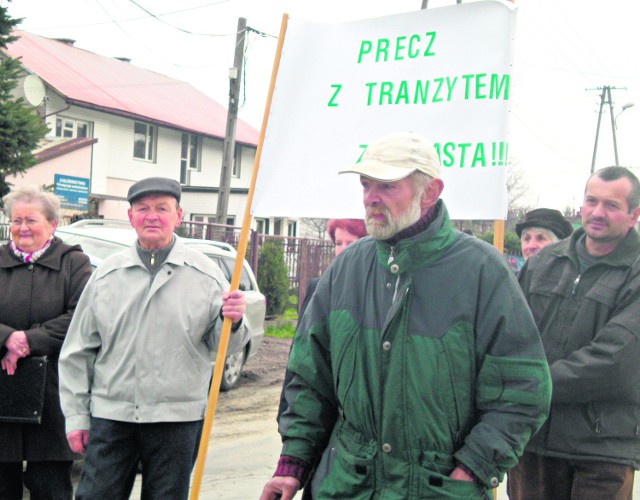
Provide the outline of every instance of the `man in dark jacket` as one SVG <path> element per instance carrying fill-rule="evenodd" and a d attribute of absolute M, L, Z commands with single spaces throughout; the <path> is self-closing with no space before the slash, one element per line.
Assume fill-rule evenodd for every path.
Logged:
<path fill-rule="evenodd" d="M 370 144 L 358 164 L 346 171 L 360 174 L 369 235 L 346 248 L 323 274 L 298 328 L 288 364 L 293 377 L 284 390 L 288 406 L 278 422 L 284 445 L 276 473 L 264 488 L 261 499 L 291 499 L 322 455 L 313 479 L 305 488 L 316 498 L 440 499 L 445 498 L 485 499 L 517 460 L 531 434 L 539 428 L 547 414 L 550 397 L 549 374 L 537 330 L 516 281 L 502 256 L 491 245 L 454 230 L 440 196 L 443 187 L 438 156 L 432 145 L 415 133 L 394 133 Z"/>
<path fill-rule="evenodd" d="M 640 467 L 640 281 L 640 239 L 634 227 L 640 213 L 640 183 L 630 171 L 622 167 L 609 167 L 598 171 L 590 177 L 586 185 L 582 214 L 582 227 L 568 239 L 546 247 L 528 260 L 522 270 L 519 279 L 541 334 L 552 377 L 553 393 L 550 418 L 530 442 L 517 467 L 509 472 L 508 487 L 510 499 L 555 499 L 631 499 L 635 470 Z"/>

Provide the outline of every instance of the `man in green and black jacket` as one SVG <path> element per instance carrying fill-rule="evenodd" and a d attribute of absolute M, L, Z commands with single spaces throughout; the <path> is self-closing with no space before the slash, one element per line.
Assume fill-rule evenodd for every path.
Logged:
<path fill-rule="evenodd" d="M 544 248 L 526 262 L 519 279 L 539 329 L 549 364 L 553 387 L 551 412 L 548 421 L 530 442 L 518 466 L 509 472 L 508 487 L 510 498 L 523 500 L 564 499 L 631 499 L 635 470 L 640 466 L 640 238 L 634 227 L 640 213 L 640 184 L 634 174 L 622 167 L 608 167 L 595 172 L 587 182 L 582 210 L 582 227 L 570 238 Z"/>
<path fill-rule="evenodd" d="M 490 245 L 453 229 L 440 196 L 443 188 L 437 151 L 426 140 L 414 133 L 395 133 L 369 145 L 360 163 L 346 171 L 360 174 L 369 235 L 345 249 L 322 276 L 296 334 L 289 365 L 293 378 L 284 391 L 289 408 L 281 415 L 279 428 L 284 445 L 276 473 L 264 488 L 261 499 L 290 499 L 306 481 L 311 468 L 322 458 L 304 492 L 316 498 L 459 499 L 484 499 L 498 485 L 506 470 L 515 465 L 528 439 L 541 425 L 547 415 L 550 397 L 550 377 L 537 330 L 515 278 L 500 254 Z"/>

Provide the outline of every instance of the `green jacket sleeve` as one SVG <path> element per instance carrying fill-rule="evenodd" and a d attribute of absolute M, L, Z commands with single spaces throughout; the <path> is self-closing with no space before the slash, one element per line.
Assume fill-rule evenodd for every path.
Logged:
<path fill-rule="evenodd" d="M 495 487 L 506 471 L 514 466 L 531 436 L 540 428 L 548 416 L 551 396 L 551 383 L 548 368 L 539 335 L 532 316 L 520 289 L 510 270 L 497 266 L 486 266 L 481 275 L 482 284 L 478 306 L 478 316 L 476 326 L 476 346 L 479 368 L 476 379 L 476 405 L 478 412 L 477 422 L 466 437 L 464 445 L 455 455 L 457 460 L 465 464 L 487 487 Z"/>
<path fill-rule="evenodd" d="M 330 352 L 330 341 L 327 328 L 329 305 L 328 297 L 330 269 L 320 281 L 303 317 L 299 322 L 291 352 L 288 368 L 292 374 L 292 378 L 285 388 L 284 393 L 289 408 L 280 417 L 279 428 L 284 444 L 282 454 L 302 459 L 312 465 L 324 448 L 336 421 L 338 404 L 334 393 Z"/>

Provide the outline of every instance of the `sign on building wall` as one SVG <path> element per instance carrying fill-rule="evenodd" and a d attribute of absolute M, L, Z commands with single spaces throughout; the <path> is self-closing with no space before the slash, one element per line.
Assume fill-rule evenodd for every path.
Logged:
<path fill-rule="evenodd" d="M 412 131 L 420 133 L 434 143 L 440 155 L 445 186 L 443 196 L 453 219 L 501 219 L 506 217 L 507 207 L 506 185 L 508 148 L 507 121 L 511 82 L 512 52 L 516 13 L 513 7 L 497 1 L 462 4 L 342 24 L 322 24 L 289 19 L 264 142 L 252 209 L 253 216 L 340 217 L 364 217 L 358 176 L 336 174 L 357 161 L 368 143 L 391 132 Z"/>
<path fill-rule="evenodd" d="M 55 186 L 54 193 L 60 199 L 61 208 L 66 209 L 72 209 L 85 211 L 88 210 L 89 178 L 76 177 L 59 174 L 55 174 L 54 179 Z"/>

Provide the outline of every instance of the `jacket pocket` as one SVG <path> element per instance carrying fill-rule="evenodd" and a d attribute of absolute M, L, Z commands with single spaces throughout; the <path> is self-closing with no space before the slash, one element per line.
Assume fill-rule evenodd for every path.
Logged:
<path fill-rule="evenodd" d="M 633 405 L 626 405 L 600 402 L 581 405 L 554 405 L 548 421 L 548 434 L 545 439 L 545 445 L 548 450 L 579 456 L 611 457 L 617 460 L 640 459 L 638 448 L 640 417 L 639 408 Z"/>
<path fill-rule="evenodd" d="M 330 469 L 317 494 L 317 498 L 328 499 L 356 499 L 363 500 L 373 498 L 375 490 L 375 469 L 376 445 L 374 441 L 359 440 L 361 436 L 355 433 L 340 432 L 334 456 Z"/>
<path fill-rule="evenodd" d="M 596 402 L 585 405 L 583 415 L 587 421 L 593 433 L 598 438 L 640 439 L 640 408 L 634 405 L 629 405 L 601 402 Z"/>
<path fill-rule="evenodd" d="M 419 488 L 419 498 L 424 499 L 446 499 L 469 500 L 483 500 L 487 498 L 486 488 L 482 485 L 474 481 L 465 481 L 452 479 L 447 476 L 436 471 L 421 467 L 419 474 L 420 481 Z"/>

